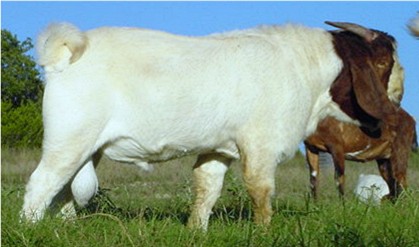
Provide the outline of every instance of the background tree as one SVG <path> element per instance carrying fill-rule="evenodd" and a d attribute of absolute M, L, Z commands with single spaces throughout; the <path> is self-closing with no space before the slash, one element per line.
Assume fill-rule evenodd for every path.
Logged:
<path fill-rule="evenodd" d="M 43 89 L 41 77 L 33 58 L 26 53 L 33 48 L 31 39 L 27 38 L 25 41 L 21 42 L 11 32 L 1 29 L 1 114 L 2 146 L 17 147 L 40 147 L 42 139 L 42 129 L 41 102 Z"/>

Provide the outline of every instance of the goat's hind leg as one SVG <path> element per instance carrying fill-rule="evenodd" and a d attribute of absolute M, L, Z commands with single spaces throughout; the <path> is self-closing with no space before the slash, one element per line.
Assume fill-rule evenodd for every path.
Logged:
<path fill-rule="evenodd" d="M 35 222 L 43 218 L 47 208 L 50 207 L 53 201 L 62 200 L 68 200 L 69 182 L 90 155 L 81 145 L 72 145 L 72 149 L 52 150 L 44 150 L 41 161 L 36 169 L 32 174 L 26 187 L 26 192 L 24 198 L 23 208 L 21 212 L 21 218 L 28 221 Z"/>
<path fill-rule="evenodd" d="M 398 185 L 393 173 L 390 160 L 388 159 L 379 159 L 381 160 L 377 160 L 378 168 L 381 175 L 387 184 L 389 188 L 390 193 L 384 198 L 387 198 L 391 200 L 393 200 L 397 197 L 398 193 Z"/>
<path fill-rule="evenodd" d="M 79 206 L 83 207 L 87 206 L 93 197 L 97 194 L 99 185 L 98 179 L 95 170 L 99 162 L 102 155 L 102 152 L 98 152 L 93 155 L 83 167 L 79 170 L 74 178 L 71 183 L 71 191 L 73 195 L 74 200 Z"/>
<path fill-rule="evenodd" d="M 77 173 L 73 179 L 65 186 L 63 190 L 59 195 L 63 196 L 56 196 L 53 201 L 53 206 L 61 209 L 60 212 L 61 216 L 65 219 L 70 219 L 76 217 L 76 210 L 74 206 L 74 201 L 80 207 L 86 207 L 94 196 L 97 194 L 99 184 L 95 169 L 97 166 L 101 156 L 101 153 L 98 152 L 88 159 L 88 160 Z"/>

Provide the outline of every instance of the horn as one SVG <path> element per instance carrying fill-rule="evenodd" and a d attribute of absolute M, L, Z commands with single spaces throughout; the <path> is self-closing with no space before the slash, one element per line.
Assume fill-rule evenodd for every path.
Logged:
<path fill-rule="evenodd" d="M 326 24 L 345 30 L 353 33 L 363 38 L 368 42 L 370 43 L 376 39 L 379 35 L 375 32 L 369 29 L 364 27 L 357 24 L 345 22 L 335 22 L 325 21 Z"/>
<path fill-rule="evenodd" d="M 409 24 L 408 22 L 407 26 L 412 36 L 419 38 L 419 11 L 418 14 L 415 18 L 410 19 Z"/>

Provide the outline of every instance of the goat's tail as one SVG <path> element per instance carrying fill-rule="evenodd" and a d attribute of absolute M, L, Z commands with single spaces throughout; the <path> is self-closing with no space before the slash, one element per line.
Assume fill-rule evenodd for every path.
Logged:
<path fill-rule="evenodd" d="M 419 38 L 419 12 L 418 15 L 414 18 L 411 19 L 408 25 L 408 27 L 410 31 L 411 34 L 415 37 Z"/>
<path fill-rule="evenodd" d="M 71 64 L 76 62 L 84 53 L 88 44 L 87 36 L 76 27 L 74 25 L 67 23 L 55 23 L 49 25 L 38 37 L 36 48 L 38 56 L 38 64 L 45 67 L 50 67 L 54 70 L 62 71 Z"/>

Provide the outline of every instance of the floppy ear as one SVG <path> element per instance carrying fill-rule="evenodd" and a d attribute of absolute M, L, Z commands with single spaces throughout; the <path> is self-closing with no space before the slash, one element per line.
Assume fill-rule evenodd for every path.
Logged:
<path fill-rule="evenodd" d="M 388 124 L 394 126 L 397 124 L 397 119 L 396 108 L 387 97 L 387 93 L 384 87 L 380 81 L 373 68 L 370 62 L 363 62 L 357 61 L 350 64 L 350 70 L 352 78 L 352 85 L 356 99 L 360 107 L 367 113 L 371 116 L 379 120 L 383 120 Z"/>

